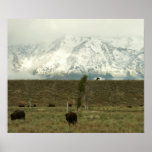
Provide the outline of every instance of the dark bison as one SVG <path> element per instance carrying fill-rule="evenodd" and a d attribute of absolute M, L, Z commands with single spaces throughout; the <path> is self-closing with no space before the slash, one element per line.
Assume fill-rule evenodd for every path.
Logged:
<path fill-rule="evenodd" d="M 98 78 L 97 76 L 96 80 L 100 80 L 99 76 Z"/>
<path fill-rule="evenodd" d="M 132 108 L 132 106 L 128 106 L 128 108 Z"/>
<path fill-rule="evenodd" d="M 48 107 L 55 107 L 55 105 L 53 104 L 49 104 Z"/>
<path fill-rule="evenodd" d="M 18 107 L 25 107 L 25 105 L 23 104 L 19 104 Z"/>
<path fill-rule="evenodd" d="M 68 112 L 70 113 L 66 113 L 65 116 L 67 121 L 69 125 L 72 124 L 73 124 L 73 125 L 77 123 L 77 114 L 73 112 Z"/>
<path fill-rule="evenodd" d="M 38 105 L 34 104 L 33 107 L 36 107 Z"/>
<path fill-rule="evenodd" d="M 67 105 L 70 107 L 72 107 L 72 104 Z"/>
<path fill-rule="evenodd" d="M 24 119 L 25 121 L 25 112 L 22 110 L 18 110 L 14 111 L 11 115 L 11 120 L 20 119 Z"/>

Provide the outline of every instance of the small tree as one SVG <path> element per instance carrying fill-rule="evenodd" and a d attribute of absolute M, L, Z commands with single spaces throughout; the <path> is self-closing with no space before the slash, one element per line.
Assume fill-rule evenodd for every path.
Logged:
<path fill-rule="evenodd" d="M 78 92 L 77 105 L 77 111 L 78 109 L 81 105 L 82 101 L 82 99 L 85 93 L 85 89 L 87 78 L 89 76 L 85 75 L 81 78 L 81 79 L 78 84 Z"/>

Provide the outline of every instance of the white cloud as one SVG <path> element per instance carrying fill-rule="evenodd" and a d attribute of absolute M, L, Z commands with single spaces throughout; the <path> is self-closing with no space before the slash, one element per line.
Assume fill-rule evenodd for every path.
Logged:
<path fill-rule="evenodd" d="M 111 37 L 126 36 L 130 36 L 134 37 L 137 36 L 144 37 L 144 20 L 140 19 L 9 19 L 8 22 L 8 40 L 9 44 L 22 44 L 35 43 L 40 42 L 51 41 L 66 34 L 78 35 L 87 36 L 94 36 Z"/>
<path fill-rule="evenodd" d="M 38 75 L 32 75 L 30 72 L 26 71 L 25 72 L 21 71 L 19 72 L 9 71 L 8 74 L 8 78 L 9 80 L 13 80 L 17 79 L 15 80 L 28 79 L 42 79 L 44 78 Z"/>

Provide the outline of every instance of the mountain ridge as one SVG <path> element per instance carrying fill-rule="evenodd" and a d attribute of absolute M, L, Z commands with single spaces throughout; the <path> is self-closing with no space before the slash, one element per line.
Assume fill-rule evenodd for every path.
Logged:
<path fill-rule="evenodd" d="M 28 79 L 32 78 L 41 79 L 79 79 L 83 74 L 87 74 L 89 77 L 89 79 L 94 79 L 99 76 L 102 79 L 112 80 L 121 79 L 144 79 L 144 47 L 143 40 L 141 40 L 130 38 L 103 40 L 102 38 L 94 37 L 85 37 L 65 36 L 54 41 L 46 44 L 24 45 L 8 45 L 9 79 L 13 78 L 12 77 L 12 73 L 14 74 L 14 78 L 21 78 L 19 73 L 26 73 L 29 75 Z M 26 80 L 26 74 L 25 75 Z"/>

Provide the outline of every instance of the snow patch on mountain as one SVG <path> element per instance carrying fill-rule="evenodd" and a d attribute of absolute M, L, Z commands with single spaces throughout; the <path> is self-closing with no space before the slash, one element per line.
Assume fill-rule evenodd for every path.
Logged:
<path fill-rule="evenodd" d="M 144 46 L 143 39 L 139 38 L 115 38 L 105 39 L 97 37 L 77 37 L 69 35 L 48 43 L 32 45 L 9 45 L 8 49 L 9 79 L 12 79 L 11 73 L 16 73 L 16 77 L 18 78 L 20 73 L 27 73 L 31 75 L 31 79 L 34 76 L 38 76 L 39 79 L 79 79 L 83 74 L 87 74 L 89 77 L 89 79 L 93 79 L 98 76 L 104 79 L 144 79 Z"/>

